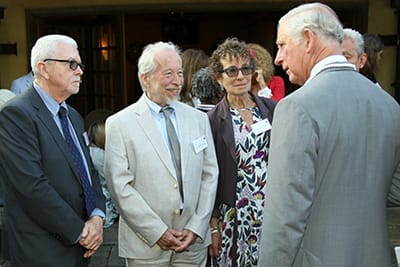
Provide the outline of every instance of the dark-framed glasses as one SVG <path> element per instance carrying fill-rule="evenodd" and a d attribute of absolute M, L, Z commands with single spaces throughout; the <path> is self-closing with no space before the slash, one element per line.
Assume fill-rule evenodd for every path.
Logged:
<path fill-rule="evenodd" d="M 66 63 L 69 63 L 69 68 L 74 71 L 78 68 L 78 65 L 82 71 L 83 71 L 85 67 L 84 66 L 83 64 L 78 62 L 75 60 L 70 60 L 56 59 L 52 59 L 51 58 L 43 60 L 44 62 L 51 61 Z"/>
<path fill-rule="evenodd" d="M 254 72 L 254 68 L 253 68 L 250 66 L 244 66 L 240 68 L 234 67 L 236 66 L 233 66 L 229 67 L 218 72 L 222 73 L 226 73 L 228 77 L 237 77 L 237 76 L 239 73 L 240 70 L 243 76 L 244 74 L 244 76 L 252 74 Z"/>

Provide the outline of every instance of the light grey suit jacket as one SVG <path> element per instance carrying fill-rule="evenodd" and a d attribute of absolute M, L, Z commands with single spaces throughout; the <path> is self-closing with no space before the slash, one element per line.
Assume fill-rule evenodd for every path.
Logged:
<path fill-rule="evenodd" d="M 120 257 L 148 259 L 158 257 L 164 252 L 156 243 L 168 227 L 178 230 L 188 229 L 198 235 L 196 243 L 190 246 L 191 250 L 206 248 L 210 243 L 209 221 L 214 203 L 217 184 L 218 170 L 214 146 L 208 119 L 206 114 L 180 102 L 176 103 L 176 122 L 180 133 L 181 157 L 184 203 L 183 212 L 180 216 L 180 195 L 174 167 L 170 158 L 170 154 L 164 144 L 158 127 L 153 118 L 143 95 L 137 103 L 133 104 L 109 118 L 106 122 L 105 175 L 112 196 L 120 210 L 121 216 L 119 227 L 119 253 Z M 206 140 L 208 147 L 200 151 L 195 150 L 194 141 L 202 137 Z"/>
<path fill-rule="evenodd" d="M 390 266 L 390 249 L 387 232 L 386 209 L 386 201 L 392 184 L 392 178 L 399 162 L 400 150 L 400 108 L 393 98 L 354 70 L 339 67 L 325 69 L 301 88 L 278 103 L 273 120 L 265 207 L 259 267 L 297 266 L 312 267 L 386 267 Z M 393 189 L 391 197 L 399 202 L 400 194 Z M 399 176 L 395 175 L 393 182 L 399 184 Z"/>

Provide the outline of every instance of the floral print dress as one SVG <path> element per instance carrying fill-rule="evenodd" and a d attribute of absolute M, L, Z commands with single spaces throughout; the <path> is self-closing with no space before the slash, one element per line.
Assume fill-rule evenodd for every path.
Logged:
<path fill-rule="evenodd" d="M 233 125 L 235 141 L 235 149 L 237 161 L 236 200 L 235 198 L 236 207 L 229 207 L 224 204 L 220 207 L 222 218 L 222 252 L 219 258 L 214 262 L 214 266 L 228 267 L 229 266 L 238 266 L 242 267 L 253 266 L 257 266 L 261 233 L 261 227 L 263 219 L 263 211 L 265 195 L 265 187 L 267 175 L 267 161 L 269 145 L 269 135 L 270 131 L 264 131 L 256 135 L 246 124 L 237 110 L 230 109 Z M 256 107 L 251 110 L 253 115 L 253 124 L 263 120 L 260 113 L 259 109 Z"/>

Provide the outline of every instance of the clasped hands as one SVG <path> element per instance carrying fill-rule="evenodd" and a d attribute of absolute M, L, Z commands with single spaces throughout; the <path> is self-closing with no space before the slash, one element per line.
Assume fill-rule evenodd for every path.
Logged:
<path fill-rule="evenodd" d="M 86 221 L 83 229 L 81 235 L 81 239 L 79 240 L 79 244 L 88 250 L 83 255 L 84 259 L 85 258 L 91 257 L 98 249 L 103 242 L 103 219 L 99 216 L 93 216 L 87 221 Z"/>
<path fill-rule="evenodd" d="M 197 235 L 189 230 L 185 229 L 181 232 L 170 228 L 168 228 L 157 242 L 161 249 L 166 250 L 173 250 L 176 252 L 182 252 L 186 250 L 190 245 L 194 243 L 197 237 Z"/>

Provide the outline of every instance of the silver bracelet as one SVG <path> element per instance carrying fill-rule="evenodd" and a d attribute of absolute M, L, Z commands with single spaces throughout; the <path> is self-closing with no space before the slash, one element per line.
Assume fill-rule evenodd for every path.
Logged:
<path fill-rule="evenodd" d="M 217 226 L 215 227 L 211 227 L 211 234 L 218 233 L 220 232 L 218 227 Z"/>

